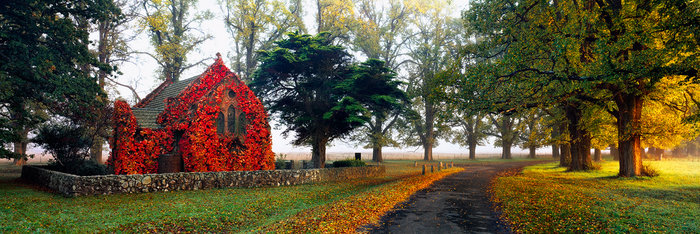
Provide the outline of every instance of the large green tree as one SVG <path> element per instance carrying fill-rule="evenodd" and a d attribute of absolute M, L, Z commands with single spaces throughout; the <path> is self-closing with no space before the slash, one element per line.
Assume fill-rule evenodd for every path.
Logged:
<path fill-rule="evenodd" d="M 347 22 L 347 31 L 350 47 L 354 50 L 369 58 L 384 61 L 387 68 L 393 71 L 399 71 L 400 63 L 397 58 L 404 52 L 408 39 L 410 20 L 416 11 L 415 7 L 408 6 L 401 0 L 353 0 L 355 14 L 348 17 L 355 17 Z M 358 129 L 351 137 L 351 139 L 373 149 L 373 160 L 382 161 L 382 146 L 399 146 L 394 135 L 401 111 L 388 111 L 386 116 L 375 116 L 367 123 L 366 127 Z"/>
<path fill-rule="evenodd" d="M 501 159 L 511 159 L 512 157 L 511 150 L 513 145 L 519 143 L 521 139 L 520 138 L 521 130 L 520 132 L 521 119 L 516 116 L 504 114 L 502 115 L 489 115 L 490 124 L 491 128 L 487 131 L 487 135 L 492 136 L 496 138 L 495 145 L 502 147 L 502 152 Z"/>
<path fill-rule="evenodd" d="M 525 113 L 522 122 L 520 138 L 520 146 L 524 149 L 528 149 L 529 151 L 528 158 L 536 158 L 536 149 L 546 145 L 546 143 L 550 141 L 551 130 L 544 125 L 544 121 L 542 112 L 538 109 L 534 109 Z"/>
<path fill-rule="evenodd" d="M 574 126 L 581 123 L 580 118 L 587 103 L 601 105 L 615 117 L 618 130 L 618 143 L 620 151 L 620 176 L 636 176 L 641 174 L 642 109 L 648 94 L 657 90 L 662 79 L 672 76 L 682 76 L 682 82 L 697 82 L 698 48 L 699 3 L 694 1 L 661 0 L 657 1 L 529 1 L 486 0 L 473 2 L 465 17 L 472 30 L 481 36 L 480 50 L 484 52 L 481 56 L 497 56 L 502 59 L 492 71 L 492 80 L 509 80 L 511 84 L 533 84 L 524 92 L 550 93 L 535 99 L 544 102 L 558 101 L 562 103 L 570 123 L 569 130 L 572 143 L 584 143 L 572 148 L 572 169 L 577 166 L 574 151 L 589 152 L 583 147 L 590 142 L 581 126 Z"/>
<path fill-rule="evenodd" d="M 398 86 L 402 83 L 396 79 L 396 73 L 387 67 L 383 61 L 375 59 L 370 59 L 361 64 L 353 67 L 351 79 L 346 80 L 339 86 L 348 96 L 352 97 L 364 106 L 367 111 L 365 115 L 368 119 L 360 130 L 363 138 L 355 139 L 367 144 L 373 149 L 372 157 L 373 161 L 379 162 L 383 162 L 382 151 L 382 147 L 387 146 L 399 146 L 392 138 L 391 131 L 392 127 L 397 121 L 399 114 L 405 110 L 408 99 L 406 95 Z"/>
<path fill-rule="evenodd" d="M 328 33 L 322 33 L 315 36 L 295 33 L 289 33 L 287 38 L 276 42 L 276 47 L 271 50 L 261 52 L 261 63 L 254 74 L 251 86 L 262 99 L 270 112 L 277 116 L 282 124 L 286 125 L 285 133 L 294 132 L 297 138 L 293 143 L 297 145 L 312 145 L 312 160 L 315 166 L 320 168 L 325 166 L 325 152 L 327 144 L 333 140 L 347 135 L 355 128 L 361 126 L 366 120 L 364 114 L 366 110 L 357 100 L 347 95 L 346 88 L 339 86 L 351 77 L 351 57 L 342 47 L 333 45 L 333 41 Z"/>
<path fill-rule="evenodd" d="M 486 117 L 482 114 L 478 113 L 473 114 L 468 112 L 461 112 L 459 113 L 455 113 L 454 118 L 451 120 L 453 127 L 451 131 L 451 137 L 450 142 L 463 146 L 467 146 L 469 150 L 469 159 L 474 160 L 476 159 L 476 147 L 485 144 L 488 136 L 486 133 L 490 127 L 484 119 Z"/>
<path fill-rule="evenodd" d="M 96 79 L 86 67 L 94 66 L 109 70 L 104 64 L 100 64 L 93 54 L 88 49 L 88 30 L 79 21 L 95 22 L 100 19 L 104 19 L 118 11 L 111 2 L 103 1 L 8 0 L 0 3 L 0 89 L 0 145 L 0 156 L 22 158 L 26 157 L 27 135 L 30 129 L 47 119 L 41 117 L 47 111 L 52 115 L 59 115 L 78 121 L 91 117 L 91 107 L 99 104 L 99 100 L 94 94 L 104 97 Z M 10 142 L 15 142 L 14 153 L 4 147 Z"/>
<path fill-rule="evenodd" d="M 412 23 L 416 31 L 409 41 L 407 52 L 408 57 L 407 64 L 408 77 L 406 91 L 412 101 L 411 109 L 413 113 L 406 118 L 408 130 L 403 133 L 405 143 L 409 145 L 422 146 L 424 150 L 424 160 L 429 161 L 433 160 L 432 150 L 439 138 L 444 138 L 449 129 L 447 122 L 449 112 L 442 98 L 445 89 L 442 83 L 443 77 L 451 74 L 447 69 L 453 56 L 456 56 L 455 43 L 459 36 L 455 34 L 459 25 L 456 20 L 448 16 L 449 9 L 434 7 L 416 16 Z"/>

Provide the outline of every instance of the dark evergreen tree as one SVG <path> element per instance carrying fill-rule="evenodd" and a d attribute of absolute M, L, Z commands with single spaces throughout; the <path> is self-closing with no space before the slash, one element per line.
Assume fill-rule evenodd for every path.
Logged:
<path fill-rule="evenodd" d="M 345 94 L 353 98 L 364 106 L 367 110 L 366 115 L 368 119 L 361 129 L 363 139 L 358 139 L 366 143 L 373 149 L 372 160 L 378 162 L 383 162 L 382 151 L 382 147 L 387 146 L 399 146 L 391 137 L 391 128 L 395 125 L 400 114 L 405 108 L 408 101 L 406 94 L 398 86 L 402 83 L 396 79 L 396 73 L 387 67 L 386 68 L 385 62 L 377 59 L 370 59 L 359 65 L 353 67 L 351 79 L 346 80 L 339 86 Z"/>
<path fill-rule="evenodd" d="M 100 103 L 95 97 L 96 92 L 104 96 L 95 78 L 86 67 L 95 66 L 109 72 L 110 68 L 100 63 L 88 49 L 88 32 L 83 22 L 92 22 L 109 17 L 119 10 L 109 1 L 9 0 L 0 2 L 0 91 L 0 143 L 3 147 L 0 151 L 0 157 L 15 157 L 18 164 L 23 163 L 25 157 L 28 131 L 45 120 L 45 109 L 52 115 L 59 115 L 77 121 L 91 117 L 92 108 Z M 10 141 L 15 143 L 14 152 L 4 148 Z"/>
<path fill-rule="evenodd" d="M 363 115 L 367 110 L 355 99 L 344 92 L 349 88 L 340 86 L 352 77 L 351 66 L 351 57 L 342 47 L 334 45 L 332 40 L 327 33 L 321 33 L 315 36 L 295 33 L 289 33 L 287 38 L 276 42 L 276 47 L 271 50 L 261 52 L 261 63 L 253 76 L 252 87 L 263 100 L 270 112 L 277 115 L 282 124 L 288 126 L 284 133 L 295 132 L 297 137 L 293 143 L 297 145 L 312 145 L 312 160 L 315 167 L 325 167 L 325 150 L 328 143 L 334 139 L 344 137 L 354 129 L 365 123 L 367 117 Z"/>

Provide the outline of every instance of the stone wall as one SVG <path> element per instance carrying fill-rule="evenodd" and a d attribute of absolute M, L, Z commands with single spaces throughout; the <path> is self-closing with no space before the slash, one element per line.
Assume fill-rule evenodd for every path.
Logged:
<path fill-rule="evenodd" d="M 167 173 L 161 174 L 84 176 L 78 176 L 49 170 L 34 166 L 23 166 L 22 171 L 22 178 L 42 185 L 57 191 L 65 196 L 72 197 L 77 196 L 125 193 L 136 193 L 160 191 L 189 190 L 235 187 L 243 188 L 294 185 L 328 181 L 339 181 L 365 177 L 382 176 L 385 172 L 385 167 L 379 166 L 289 170 L 243 171 L 217 172 Z"/>

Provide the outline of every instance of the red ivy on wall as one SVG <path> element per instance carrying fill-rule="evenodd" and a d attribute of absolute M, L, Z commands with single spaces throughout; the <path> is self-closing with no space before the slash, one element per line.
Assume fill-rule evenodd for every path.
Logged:
<path fill-rule="evenodd" d="M 113 167 L 115 174 L 136 174 L 153 173 L 157 172 L 157 159 L 160 154 L 167 150 L 172 150 L 172 137 L 167 130 L 163 130 L 139 129 L 135 118 L 128 104 L 125 101 L 117 100 L 114 105 L 115 112 L 112 118 L 114 126 L 114 136 L 110 143 L 112 151 L 107 163 Z"/>
<path fill-rule="evenodd" d="M 193 172 L 243 170 L 267 170 L 274 169 L 274 154 L 271 149 L 271 140 L 267 115 L 261 102 L 243 82 L 223 64 L 220 57 L 200 78 L 196 80 L 179 95 L 167 101 L 165 110 L 158 116 L 158 123 L 165 127 L 158 129 L 139 129 L 136 125 L 136 120 L 128 105 L 122 101 L 115 102 L 114 127 L 114 137 L 112 141 L 112 152 L 108 164 L 113 166 L 116 174 L 136 174 L 157 172 L 157 159 L 161 154 L 173 152 L 175 140 L 179 138 L 177 151 L 183 158 L 185 170 Z M 239 110 L 246 115 L 245 137 L 244 141 L 230 133 L 218 134 L 215 121 L 221 109 L 219 104 L 228 90 L 234 91 Z"/>

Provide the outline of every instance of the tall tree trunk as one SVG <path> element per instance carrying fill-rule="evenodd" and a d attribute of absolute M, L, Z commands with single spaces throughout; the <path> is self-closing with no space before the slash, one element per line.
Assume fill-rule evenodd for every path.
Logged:
<path fill-rule="evenodd" d="M 512 159 L 511 149 L 512 145 L 512 142 L 510 141 L 503 141 L 502 148 L 502 159 Z"/>
<path fill-rule="evenodd" d="M 317 32 L 315 33 L 319 33 L 323 31 L 323 7 L 324 7 L 321 2 L 323 0 L 316 0 L 317 10 L 317 18 L 316 16 L 317 23 Z"/>
<path fill-rule="evenodd" d="M 424 160 L 427 161 L 433 161 L 432 148 L 432 144 L 424 144 Z"/>
<path fill-rule="evenodd" d="M 373 150 L 372 155 L 373 161 L 378 162 L 383 162 L 382 153 L 382 147 L 375 143 L 373 146 Z"/>
<path fill-rule="evenodd" d="M 568 143 L 564 143 L 566 144 L 561 144 L 560 165 L 562 167 L 567 167 L 570 165 L 571 161 L 571 145 Z"/>
<path fill-rule="evenodd" d="M 590 154 L 591 136 L 581 125 L 582 111 L 578 104 L 571 103 L 565 107 L 566 116 L 568 121 L 569 121 L 568 128 L 571 139 L 571 162 L 569 165 L 569 171 L 575 171 L 588 170 L 592 168 L 592 164 Z"/>
<path fill-rule="evenodd" d="M 315 168 L 323 168 L 325 167 L 326 155 L 326 147 L 328 140 L 328 138 L 324 136 L 313 136 L 312 139 L 312 161 L 314 165 Z"/>
<path fill-rule="evenodd" d="M 20 166 L 25 165 L 27 160 L 26 155 L 26 150 L 28 142 L 26 141 L 27 136 L 26 132 L 21 133 L 24 136 L 21 136 L 23 140 L 17 141 L 19 142 L 14 142 L 14 153 L 20 155 L 20 158 L 15 158 L 13 161 L 14 165 Z"/>
<path fill-rule="evenodd" d="M 251 77 L 254 67 L 256 62 L 253 57 L 256 52 L 254 49 L 256 37 L 256 26 L 254 21 L 251 21 L 250 24 L 251 33 L 247 36 L 249 37 L 247 42 L 246 49 L 246 68 L 244 82 L 248 82 L 252 80 Z"/>
<path fill-rule="evenodd" d="M 90 149 L 90 156 L 91 160 L 99 164 L 103 164 L 103 156 L 102 152 L 103 148 L 103 138 L 98 136 L 96 137 L 95 137 L 94 141 Z"/>
<path fill-rule="evenodd" d="M 619 161 L 619 150 L 616 146 L 612 145 L 610 147 L 610 153 L 613 159 L 613 160 L 618 161 Z"/>
<path fill-rule="evenodd" d="M 475 151 L 477 144 L 475 140 L 471 140 L 470 138 L 469 143 L 469 158 L 470 160 L 474 160 L 476 159 L 475 155 Z"/>
<path fill-rule="evenodd" d="M 434 126 L 435 114 L 435 110 L 434 105 L 431 101 L 426 99 L 425 108 L 425 120 L 426 120 L 425 124 L 423 144 L 424 150 L 424 161 L 432 161 L 433 159 L 432 149 L 434 144 L 435 138 Z"/>
<path fill-rule="evenodd" d="M 557 144 L 553 144 L 551 145 L 552 149 L 552 158 L 559 158 L 560 156 L 559 145 Z"/>
<path fill-rule="evenodd" d="M 372 146 L 373 152 L 372 156 L 372 160 L 376 162 L 383 162 L 382 148 L 383 146 L 382 147 L 383 140 L 382 142 L 379 138 L 383 136 L 383 132 L 382 131 L 384 119 L 378 118 L 377 117 L 376 122 L 371 130 L 371 134 L 370 138 Z"/>
<path fill-rule="evenodd" d="M 619 170 L 619 176 L 626 177 L 633 177 L 642 175 L 642 158 L 641 135 L 640 131 L 641 125 L 641 116 L 643 101 L 640 95 L 621 93 L 616 95 L 614 99 L 618 109 L 617 117 L 618 137 L 618 141 L 620 157 Z"/>
<path fill-rule="evenodd" d="M 560 151 L 558 150 L 560 149 L 559 144 L 555 143 L 553 143 L 551 144 L 552 150 L 552 158 L 559 158 Z M 551 135 L 552 139 L 559 139 L 557 138 L 561 135 L 559 131 L 559 126 L 555 125 L 553 127 L 552 125 L 552 130 Z"/>
<path fill-rule="evenodd" d="M 30 129 L 27 126 L 27 121 L 25 121 L 24 110 L 25 104 L 12 103 L 10 106 L 10 111 L 11 125 L 13 133 L 16 134 L 17 138 L 13 143 L 14 149 L 14 153 L 18 155 L 19 158 L 15 158 L 12 164 L 20 166 L 26 164 L 27 157 L 26 152 L 28 141 L 28 134 Z"/>
<path fill-rule="evenodd" d="M 113 48 L 110 48 L 110 30 L 115 30 L 109 26 L 111 26 L 111 22 L 103 20 L 98 22 L 98 46 L 97 55 L 99 62 L 106 64 L 110 64 L 110 59 Z M 102 155 L 103 145 L 105 139 L 101 137 L 99 133 L 100 129 L 97 129 L 101 126 L 90 126 L 94 131 L 93 143 L 90 149 L 90 156 L 91 160 L 102 165 L 103 161 Z M 107 73 L 103 70 L 97 70 L 98 85 L 103 92 L 105 85 L 105 80 L 107 77 Z M 99 93 L 96 95 L 98 99 L 102 98 Z M 95 118 L 106 118 L 106 116 L 98 116 Z M 100 115 L 104 112 L 100 111 L 98 112 Z M 96 123 L 99 121 L 93 121 Z"/>
<path fill-rule="evenodd" d="M 531 146 L 530 148 L 529 146 L 529 153 L 528 158 L 536 158 L 536 147 Z"/>
<path fill-rule="evenodd" d="M 598 162 L 602 161 L 602 154 L 601 149 L 595 148 L 594 151 L 594 161 Z"/>

